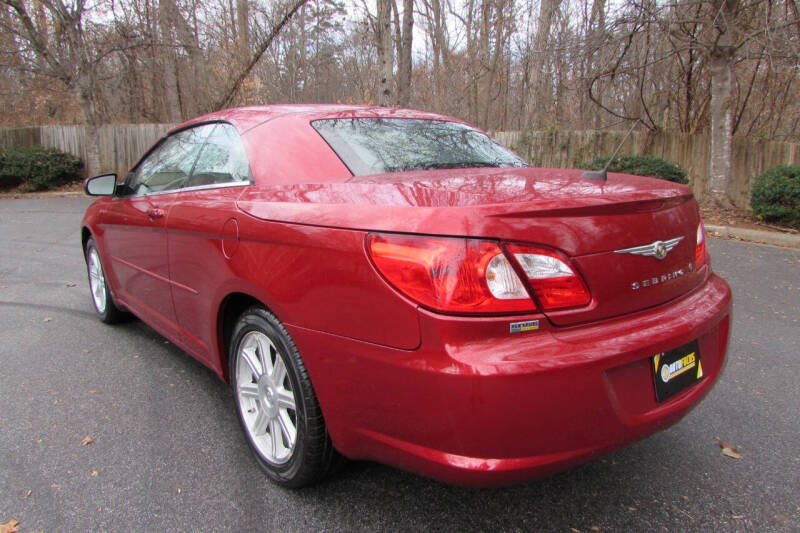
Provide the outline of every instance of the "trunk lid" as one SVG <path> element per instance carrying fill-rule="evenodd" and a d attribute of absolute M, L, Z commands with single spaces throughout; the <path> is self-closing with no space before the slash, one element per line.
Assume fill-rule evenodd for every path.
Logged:
<path fill-rule="evenodd" d="M 689 187 L 661 180 L 611 173 L 607 182 L 581 178 L 581 171 L 561 169 L 503 168 L 499 169 L 460 169 L 401 173 L 355 178 L 345 182 L 307 184 L 248 188 L 236 203 L 242 211 L 256 217 L 269 220 L 361 230 L 478 237 L 553 248 L 566 254 L 589 288 L 593 301 L 586 307 L 547 312 L 552 323 L 563 326 L 615 316 L 661 304 L 685 293 L 700 283 L 705 273 L 694 268 L 695 239 L 699 216 Z M 663 259 L 617 251 L 672 239 L 681 239 Z"/>

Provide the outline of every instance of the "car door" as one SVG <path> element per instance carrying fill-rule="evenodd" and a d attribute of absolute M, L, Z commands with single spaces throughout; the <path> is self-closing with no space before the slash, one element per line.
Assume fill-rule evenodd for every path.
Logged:
<path fill-rule="evenodd" d="M 177 319 L 189 351 L 213 366 L 217 359 L 210 357 L 216 327 L 215 318 L 220 294 L 226 290 L 226 284 L 237 277 L 232 270 L 231 259 L 236 253 L 238 242 L 238 228 L 236 200 L 240 195 L 243 187 L 251 184 L 250 167 L 242 142 L 235 128 L 228 123 L 219 123 L 207 138 L 185 187 L 170 210 L 167 224 L 169 256 L 173 298 Z"/>
<path fill-rule="evenodd" d="M 205 139 L 214 127 L 212 123 L 180 131 L 168 137 L 140 161 L 121 187 L 122 195 L 115 197 L 105 214 L 105 245 L 117 289 L 116 293 L 123 303 L 164 334 L 171 336 L 176 334 L 177 327 L 171 293 L 167 249 L 166 220 L 179 192 L 189 176 Z"/>

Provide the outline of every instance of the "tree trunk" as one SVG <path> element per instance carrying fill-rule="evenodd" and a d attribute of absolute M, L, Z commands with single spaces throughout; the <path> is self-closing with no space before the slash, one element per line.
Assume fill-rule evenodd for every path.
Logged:
<path fill-rule="evenodd" d="M 90 86 L 89 80 L 82 77 L 75 86 L 74 91 L 75 96 L 83 114 L 85 130 L 85 148 L 84 171 L 87 176 L 93 176 L 101 174 L 104 170 L 100 168 L 99 138 L 98 129 L 100 121 L 92 95 L 87 85 Z"/>
<path fill-rule="evenodd" d="M 731 58 L 723 54 L 713 54 L 710 60 L 711 86 L 711 148 L 710 171 L 710 192 L 713 199 L 723 205 L 731 204 L 728 195 L 728 188 L 731 174 L 732 142 L 731 128 L 732 124 L 731 98 L 732 94 L 732 71 Z"/>
<path fill-rule="evenodd" d="M 490 64 L 490 48 L 489 44 L 491 19 L 493 6 L 490 2 L 483 0 L 480 5 L 480 22 L 479 31 L 478 54 L 479 66 L 478 71 L 480 76 L 475 105 L 478 124 L 485 129 L 489 129 L 488 121 L 489 109 L 491 105 L 490 96 L 491 73 Z"/>
<path fill-rule="evenodd" d="M 393 47 L 391 31 L 391 5 L 390 0 L 377 0 L 377 5 L 378 11 L 377 15 L 376 36 L 380 73 L 378 102 L 380 106 L 392 106 L 392 99 L 393 67 Z"/>
<path fill-rule="evenodd" d="M 404 10 L 403 14 L 401 46 L 399 47 L 398 70 L 398 103 L 400 107 L 408 107 L 410 102 L 412 66 L 413 13 L 413 0 L 403 0 L 403 6 Z"/>
<path fill-rule="evenodd" d="M 159 0 L 158 12 L 160 33 L 159 41 L 161 45 L 159 66 L 163 76 L 162 81 L 164 85 L 164 99 L 165 113 L 164 118 L 171 123 L 180 122 L 181 113 L 179 99 L 179 92 L 176 70 L 176 55 L 174 49 L 169 45 L 174 41 L 172 27 L 171 0 Z"/>
<path fill-rule="evenodd" d="M 441 0 L 431 0 L 430 2 L 433 19 L 433 27 L 431 36 L 433 53 L 433 85 L 435 93 L 434 98 L 435 105 L 438 110 L 445 110 L 444 97 L 444 86 L 446 77 L 449 73 L 449 57 L 447 47 L 444 36 Z M 471 49 L 469 38 L 468 32 L 468 49 Z"/>
<path fill-rule="evenodd" d="M 240 60 L 241 64 L 245 65 L 249 59 L 250 53 L 249 26 L 249 4 L 248 0 L 237 0 L 236 5 L 237 24 L 238 28 L 237 35 Z"/>
<path fill-rule="evenodd" d="M 600 62 L 599 58 L 595 58 L 600 52 L 605 32 L 605 26 L 606 16 L 605 12 L 606 0 L 593 0 L 591 15 L 589 23 L 589 44 L 585 52 L 586 69 L 584 74 L 587 80 L 587 85 L 590 78 L 589 73 L 594 72 L 596 65 Z M 597 112 L 593 112 L 591 121 L 593 129 L 599 129 L 601 125 L 601 115 Z M 581 103 L 592 103 L 584 96 Z"/>
<path fill-rule="evenodd" d="M 719 36 L 710 54 L 709 68 L 711 76 L 711 147 L 710 170 L 710 193 L 713 200 L 723 207 L 733 207 L 728 191 L 732 165 L 732 86 L 734 55 L 732 23 L 737 6 L 738 0 L 716 0 L 720 4 L 716 26 Z"/>
<path fill-rule="evenodd" d="M 539 17 L 531 55 L 529 80 L 530 94 L 527 100 L 527 110 L 528 123 L 539 127 L 538 120 L 547 104 L 546 80 L 543 72 L 547 55 L 553 18 L 561 0 L 541 0 Z"/>
<path fill-rule="evenodd" d="M 474 33 L 475 0 L 468 0 L 466 24 L 467 56 L 467 61 L 468 70 L 467 75 L 468 85 L 466 99 L 467 97 L 467 116 L 470 122 L 477 123 L 478 78 L 479 78 L 478 72 L 479 64 L 476 47 L 477 36 Z"/>

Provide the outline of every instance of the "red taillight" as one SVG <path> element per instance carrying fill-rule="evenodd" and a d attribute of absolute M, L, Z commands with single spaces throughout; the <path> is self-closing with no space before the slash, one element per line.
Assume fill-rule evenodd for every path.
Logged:
<path fill-rule="evenodd" d="M 497 243 L 473 239 L 429 237 L 391 234 L 370 234 L 367 239 L 367 250 L 378 269 L 389 282 L 403 294 L 425 306 L 440 311 L 458 313 L 498 313 L 534 311 L 535 305 L 514 270 Z"/>
<path fill-rule="evenodd" d="M 587 305 L 592 300 L 588 289 L 581 278 L 572 268 L 567 260 L 553 251 L 518 245 L 510 245 L 506 247 L 513 255 L 522 268 L 539 302 L 545 310 Z"/>
<path fill-rule="evenodd" d="M 701 221 L 698 226 L 697 230 L 696 239 L 695 264 L 695 268 L 698 269 L 706 263 L 708 262 L 709 258 L 706 246 L 706 237 L 703 223 Z"/>

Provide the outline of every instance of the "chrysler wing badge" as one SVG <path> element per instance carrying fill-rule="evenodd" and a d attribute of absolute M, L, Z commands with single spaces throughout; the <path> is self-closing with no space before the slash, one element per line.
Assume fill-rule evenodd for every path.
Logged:
<path fill-rule="evenodd" d="M 653 257 L 660 260 L 663 260 L 671 250 L 675 248 L 685 237 L 682 236 L 664 241 L 655 241 L 651 243 L 639 246 L 623 249 L 615 250 L 615 253 L 625 253 Z"/>

